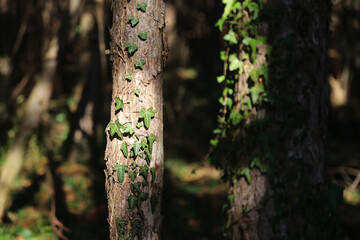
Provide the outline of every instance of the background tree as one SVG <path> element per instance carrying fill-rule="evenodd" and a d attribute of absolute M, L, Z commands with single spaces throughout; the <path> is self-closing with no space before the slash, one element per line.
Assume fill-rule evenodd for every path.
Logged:
<path fill-rule="evenodd" d="M 223 15 L 217 24 L 221 30 L 224 22 L 226 26 L 224 38 L 227 42 L 228 49 L 223 53 L 224 67 L 224 74 L 218 77 L 218 82 L 225 82 L 225 88 L 220 101 L 223 105 L 219 128 L 214 131 L 219 135 L 211 143 L 217 149 L 212 153 L 222 166 L 232 185 L 230 190 L 227 228 L 231 239 L 337 239 L 339 233 L 334 224 L 332 200 L 336 202 L 336 197 L 329 198 L 329 190 L 325 187 L 324 174 L 324 142 L 326 131 L 328 91 L 326 58 L 328 33 L 329 1 L 294 1 L 290 0 L 268 1 L 226 1 Z"/>
<path fill-rule="evenodd" d="M 110 33 L 112 42 L 110 44 L 111 58 L 113 66 L 113 89 L 111 111 L 111 119 L 107 129 L 107 145 L 105 154 L 106 166 L 106 187 L 107 191 L 110 231 L 110 239 L 121 239 L 131 237 L 141 239 L 159 239 L 162 221 L 161 208 L 163 181 L 164 156 L 163 151 L 163 114 L 162 79 L 161 75 L 165 61 L 166 49 L 163 31 L 165 14 L 165 4 L 160 0 L 148 0 L 143 2 L 131 1 L 113 1 L 113 23 Z"/>

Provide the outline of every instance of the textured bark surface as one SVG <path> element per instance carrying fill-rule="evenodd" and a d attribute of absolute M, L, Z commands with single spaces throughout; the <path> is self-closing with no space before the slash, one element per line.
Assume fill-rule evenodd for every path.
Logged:
<path fill-rule="evenodd" d="M 149 168 L 155 167 L 156 171 L 156 179 L 154 184 L 143 188 L 143 191 L 149 194 L 149 198 L 143 202 L 140 209 L 144 212 L 145 219 L 142 230 L 143 239 L 160 239 L 162 218 L 161 213 L 161 206 L 163 183 L 163 118 L 162 73 L 166 52 L 166 48 L 163 34 L 165 11 L 165 5 L 162 0 L 148 0 L 140 1 L 114 0 L 112 4 L 113 16 L 113 24 L 110 31 L 111 39 L 110 47 L 112 64 L 113 87 L 110 124 L 118 120 L 121 124 L 131 123 L 142 138 L 152 133 L 156 136 L 152 153 L 152 158 Z M 117 218 L 128 220 L 138 218 L 136 211 L 129 211 L 128 197 L 131 193 L 129 175 L 125 174 L 123 185 L 119 183 L 117 173 L 112 168 L 120 163 L 128 165 L 135 160 L 125 158 L 120 149 L 121 144 L 124 140 L 129 145 L 134 144 L 134 137 L 130 138 L 125 136 L 122 141 L 109 135 L 109 128 L 107 128 L 107 145 L 105 154 L 106 166 L 106 186 L 108 201 L 108 221 L 110 225 L 110 239 L 119 239 L 115 222 Z M 139 118 L 139 113 L 141 108 L 147 109 L 152 107 L 155 113 L 148 130 L 142 128 L 136 129 L 135 125 Z M 138 44 L 138 51 L 130 57 L 124 47 L 128 43 Z M 124 103 L 124 110 L 115 112 L 115 100 L 118 96 Z M 146 60 L 143 70 L 134 69 L 134 62 L 140 59 Z M 128 19 L 131 15 L 140 20 L 137 26 L 132 29 Z M 156 205 L 155 212 L 151 211 L 150 196 L 156 196 L 158 200 Z M 147 31 L 147 41 L 141 41 L 137 35 L 141 31 Z M 135 6 L 142 3 L 147 3 L 146 12 L 138 11 Z M 136 162 L 141 166 L 147 164 L 144 159 L 137 157 Z M 131 82 L 125 79 L 127 73 L 131 73 L 132 78 Z M 135 89 L 140 89 L 139 98 L 135 94 Z M 143 177 L 137 176 L 135 182 L 139 181 Z"/>
<path fill-rule="evenodd" d="M 269 91 L 272 97 L 272 102 L 266 113 L 267 120 L 272 122 L 270 128 L 263 130 L 269 132 L 273 139 L 270 145 L 274 147 L 273 163 L 267 163 L 270 168 L 276 166 L 275 174 L 270 182 L 266 175 L 262 174 L 256 169 L 252 169 L 251 175 L 252 181 L 250 185 L 243 178 L 237 181 L 232 190 L 235 195 L 234 206 L 230 213 L 233 224 L 231 230 L 231 239 L 244 239 L 248 240 L 267 239 L 291 239 L 287 234 L 295 234 L 296 239 L 304 239 L 315 230 L 322 230 L 315 223 L 306 221 L 300 210 L 296 210 L 294 206 L 299 206 L 300 194 L 309 193 L 317 194 L 323 183 L 323 174 L 324 152 L 323 145 L 326 127 L 328 92 L 326 55 L 328 30 L 328 2 L 308 0 L 301 1 L 289 0 L 268 0 L 266 4 L 269 17 L 266 23 L 267 27 L 269 44 L 272 49 L 269 70 Z M 279 217 L 283 209 L 286 213 L 274 224 L 270 224 L 271 217 Z"/>

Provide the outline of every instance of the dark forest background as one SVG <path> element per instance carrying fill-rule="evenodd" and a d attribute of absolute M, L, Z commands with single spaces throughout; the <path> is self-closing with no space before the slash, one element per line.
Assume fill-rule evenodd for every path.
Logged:
<path fill-rule="evenodd" d="M 45 111 L 35 128 L 31 129 L 26 139 L 24 157 L 20 173 L 13 182 L 0 229 L 0 239 L 59 239 L 66 235 L 73 239 L 107 239 L 108 233 L 106 197 L 104 185 L 104 172 L 105 128 L 109 120 L 111 93 L 111 66 L 106 51 L 109 47 L 109 32 L 111 17 L 111 0 L 61 0 L 57 1 L 41 0 L 16 1 L 0 0 L 0 173 L 18 133 L 28 131 L 22 126 L 26 119 L 26 105 L 36 85 L 46 76 L 48 68 L 46 54 L 52 46 L 52 40 L 56 39 L 59 50 L 56 59 L 56 71 L 52 79 L 51 97 Z M 169 49 L 168 61 L 164 76 L 165 176 L 164 182 L 163 239 L 220 239 L 222 235 L 223 216 L 222 207 L 227 196 L 228 187 L 221 179 L 222 173 L 204 161 L 216 123 L 219 106 L 218 97 L 222 94 L 215 77 L 220 74 L 222 66 L 219 55 L 223 45 L 221 33 L 213 26 L 224 10 L 220 1 L 204 0 L 166 0 L 166 27 Z M 360 188 L 357 182 L 360 178 L 360 0 L 334 0 L 330 26 L 332 33 L 329 45 L 329 81 L 330 87 L 328 132 L 326 147 L 328 176 L 343 193 L 343 201 L 338 211 L 347 239 L 360 239 Z"/>

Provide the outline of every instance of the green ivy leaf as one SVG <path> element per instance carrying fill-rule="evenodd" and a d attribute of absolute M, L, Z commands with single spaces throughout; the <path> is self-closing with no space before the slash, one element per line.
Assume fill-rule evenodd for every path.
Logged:
<path fill-rule="evenodd" d="M 148 184 L 147 180 L 144 179 L 142 182 L 142 186 L 144 187 L 149 185 Z"/>
<path fill-rule="evenodd" d="M 142 41 L 146 41 L 147 39 L 147 32 L 145 31 L 141 32 L 140 33 L 139 31 L 138 36 Z"/>
<path fill-rule="evenodd" d="M 126 80 L 131 81 L 132 79 L 131 74 L 129 73 L 127 73 L 125 77 Z"/>
<path fill-rule="evenodd" d="M 142 175 L 144 179 L 147 179 L 148 175 L 148 173 L 149 169 L 147 165 L 143 165 L 145 166 L 140 166 L 139 174 L 141 177 Z"/>
<path fill-rule="evenodd" d="M 151 196 L 150 202 L 151 204 L 151 209 L 153 213 L 155 212 L 156 208 L 157 201 L 157 197 L 155 196 Z"/>
<path fill-rule="evenodd" d="M 127 151 L 128 144 L 125 142 L 123 142 L 120 148 L 123 153 L 126 159 L 128 156 L 128 149 Z"/>
<path fill-rule="evenodd" d="M 131 178 L 132 182 L 134 182 L 135 178 L 136 180 L 137 172 L 135 171 L 133 171 L 129 173 L 129 177 Z"/>
<path fill-rule="evenodd" d="M 224 40 L 225 40 L 231 43 L 232 44 L 236 44 L 238 43 L 235 32 L 232 30 L 231 30 L 224 36 Z"/>
<path fill-rule="evenodd" d="M 140 91 L 140 89 L 136 89 L 134 93 L 135 93 L 135 95 L 139 97 L 141 89 Z"/>
<path fill-rule="evenodd" d="M 135 44 L 134 44 L 129 43 L 125 44 L 125 47 L 130 55 L 132 55 L 138 50 L 138 46 Z"/>
<path fill-rule="evenodd" d="M 133 162 L 131 163 L 132 169 L 133 170 L 138 166 L 136 162 Z"/>
<path fill-rule="evenodd" d="M 231 54 L 229 58 L 229 62 L 230 62 L 229 66 L 229 70 L 232 71 L 239 69 L 240 69 L 240 73 L 242 72 L 243 62 L 239 60 L 236 56 L 236 54 Z"/>
<path fill-rule="evenodd" d="M 235 195 L 233 194 L 231 194 L 228 196 L 230 207 L 233 207 L 233 204 L 235 199 Z"/>
<path fill-rule="evenodd" d="M 135 182 L 137 183 L 130 184 L 130 188 L 131 192 L 135 195 L 137 195 L 141 192 L 140 188 L 141 184 L 141 182 Z"/>
<path fill-rule="evenodd" d="M 124 164 L 120 165 L 120 164 L 115 166 L 114 165 L 113 170 L 117 171 L 118 177 L 119 182 L 122 183 L 124 179 L 125 172 L 129 171 L 128 170 L 128 166 Z"/>
<path fill-rule="evenodd" d="M 132 16 L 131 15 L 128 19 L 131 26 L 131 27 L 135 27 L 139 22 L 139 19 Z"/>
<path fill-rule="evenodd" d="M 246 167 L 238 171 L 238 175 L 241 176 L 245 176 L 246 179 L 249 184 L 251 184 L 251 172 L 250 168 Z"/>
<path fill-rule="evenodd" d="M 139 69 L 143 70 L 144 64 L 145 66 L 146 60 L 144 59 L 140 59 L 140 60 L 135 62 L 134 64 L 135 68 L 139 68 Z"/>
<path fill-rule="evenodd" d="M 121 129 L 124 129 L 124 126 L 122 124 L 121 125 L 117 119 L 115 122 L 115 124 L 111 123 L 109 124 L 110 128 L 110 133 L 111 137 L 113 137 L 115 133 L 119 136 L 120 140 L 124 139 L 123 138 L 123 136 L 121 132 Z"/>
<path fill-rule="evenodd" d="M 129 209 L 132 210 L 133 210 L 137 201 L 137 197 L 134 195 L 129 195 L 128 199 Z"/>
<path fill-rule="evenodd" d="M 151 168 L 150 170 L 152 178 L 151 183 L 151 185 L 153 185 L 155 181 L 156 177 L 156 172 L 155 168 Z"/>
<path fill-rule="evenodd" d="M 143 200 L 141 201 L 146 201 L 148 197 L 148 193 L 142 192 L 140 192 L 139 197 L 139 199 Z"/>
<path fill-rule="evenodd" d="M 146 12 L 147 4 L 145 3 L 140 3 L 142 4 L 137 4 L 137 10 L 139 10 L 143 12 Z"/>
<path fill-rule="evenodd" d="M 131 123 L 129 123 L 125 124 L 124 134 L 125 133 L 129 133 L 131 136 L 135 131 L 134 127 L 133 129 Z"/>
<path fill-rule="evenodd" d="M 138 122 L 137 121 L 136 126 L 138 129 L 142 127 L 143 125 L 143 123 L 142 122 Z"/>
<path fill-rule="evenodd" d="M 118 96 L 115 100 L 115 108 L 116 106 L 115 111 L 117 111 L 123 109 L 124 105 L 123 100 L 121 100 Z"/>
<path fill-rule="evenodd" d="M 150 125 L 151 117 L 152 119 L 155 115 L 155 114 L 152 108 L 150 108 L 146 110 L 143 108 L 141 108 L 139 117 L 144 119 L 144 125 L 146 129 L 148 129 Z"/>
<path fill-rule="evenodd" d="M 138 210 L 138 212 L 137 213 L 141 220 L 144 222 L 144 214 L 142 210 Z"/>
<path fill-rule="evenodd" d="M 261 84 L 258 84 L 254 86 L 249 90 L 251 94 L 251 99 L 253 104 L 256 104 L 258 99 L 259 99 L 259 95 L 264 92 L 264 87 L 263 83 L 259 83 Z"/>
<path fill-rule="evenodd" d="M 121 220 L 120 218 L 116 218 L 116 224 L 118 235 L 123 237 L 123 236 L 125 233 L 125 227 L 128 223 L 128 221 L 126 220 Z"/>
<path fill-rule="evenodd" d="M 142 139 L 140 143 L 141 147 L 144 149 L 148 147 L 147 141 L 144 139 Z"/>
<path fill-rule="evenodd" d="M 145 159 L 148 165 L 150 165 L 151 158 L 151 154 L 148 149 L 145 149 Z"/>
<path fill-rule="evenodd" d="M 143 158 L 144 156 L 143 152 L 142 154 L 141 152 L 139 155 L 140 158 Z"/>
<path fill-rule="evenodd" d="M 238 125 L 241 121 L 243 119 L 239 111 L 237 111 L 233 109 L 230 114 L 229 116 L 229 120 L 231 120 L 233 125 Z"/>
<path fill-rule="evenodd" d="M 225 80 L 225 76 L 223 75 L 221 75 L 217 77 L 217 82 L 220 83 L 224 81 Z"/>
<path fill-rule="evenodd" d="M 132 148 L 134 152 L 134 156 L 136 157 L 137 156 L 139 151 L 141 147 L 141 144 L 137 143 L 135 144 L 134 145 L 133 143 Z"/>
<path fill-rule="evenodd" d="M 217 139 L 212 139 L 211 138 L 210 143 L 213 147 L 216 147 L 218 144 L 219 140 Z"/>
<path fill-rule="evenodd" d="M 148 137 L 149 150 L 151 154 L 152 153 L 153 145 L 153 143 L 156 139 L 156 137 L 152 132 Z"/>

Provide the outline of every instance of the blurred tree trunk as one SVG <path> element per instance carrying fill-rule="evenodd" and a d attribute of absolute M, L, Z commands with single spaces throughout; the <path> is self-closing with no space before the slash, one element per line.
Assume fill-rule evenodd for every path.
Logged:
<path fill-rule="evenodd" d="M 26 110 L 19 130 L 16 135 L 14 141 L 6 158 L 4 167 L 2 168 L 0 182 L 0 223 L 3 216 L 6 204 L 12 184 L 19 173 L 23 163 L 24 154 L 28 139 L 34 131 L 39 125 L 44 112 L 47 110 L 52 91 L 54 79 L 56 73 L 57 63 L 57 58 L 59 45 L 57 35 L 51 41 L 44 57 L 44 61 L 43 70 L 36 85 L 34 87 L 27 102 Z"/>
<path fill-rule="evenodd" d="M 328 28 L 328 17 L 329 5 L 327 1 L 268 0 L 264 12 L 266 26 L 269 44 L 272 50 L 270 56 L 268 94 L 270 105 L 266 110 L 266 127 L 257 132 L 250 127 L 244 131 L 245 144 L 251 144 L 254 133 L 265 137 L 257 139 L 257 150 L 245 153 L 245 161 L 248 165 L 262 150 L 268 171 L 263 173 L 257 166 L 250 169 L 251 180 L 250 184 L 243 176 L 235 182 L 231 190 L 233 198 L 233 207 L 229 210 L 230 238 L 234 240 L 282 239 L 333 239 L 336 235 L 331 235 L 332 229 L 325 223 L 330 219 L 326 216 L 327 202 L 323 202 L 322 193 L 324 178 L 323 172 L 325 155 L 324 150 L 324 140 L 326 129 L 328 90 L 326 63 Z M 246 82 L 249 76 L 244 76 L 246 84 L 240 85 L 240 92 L 249 87 Z"/>
<path fill-rule="evenodd" d="M 110 33 L 111 37 L 110 50 L 112 66 L 113 89 L 111 111 L 111 119 L 106 131 L 107 135 L 107 145 L 105 154 L 106 166 L 106 186 L 108 201 L 108 221 L 110 225 L 110 239 L 124 239 L 130 237 L 141 239 L 160 239 L 162 218 L 161 213 L 161 207 L 163 183 L 163 117 L 162 72 L 165 61 L 166 48 L 163 31 L 164 25 L 165 5 L 162 0 L 144 0 L 143 2 L 129 1 L 112 1 L 113 17 L 113 23 Z M 132 130 L 127 131 L 120 127 L 119 132 L 112 136 L 113 127 L 118 123 Z M 127 47 L 129 43 L 139 46 L 136 52 L 131 54 L 131 50 Z M 142 142 L 142 146 L 134 152 L 135 145 Z M 138 37 L 139 32 L 146 32 L 147 36 Z M 156 139 L 151 148 L 151 143 L 154 135 Z M 121 173 L 125 174 L 122 180 Z M 123 138 L 119 136 L 123 134 Z"/>

